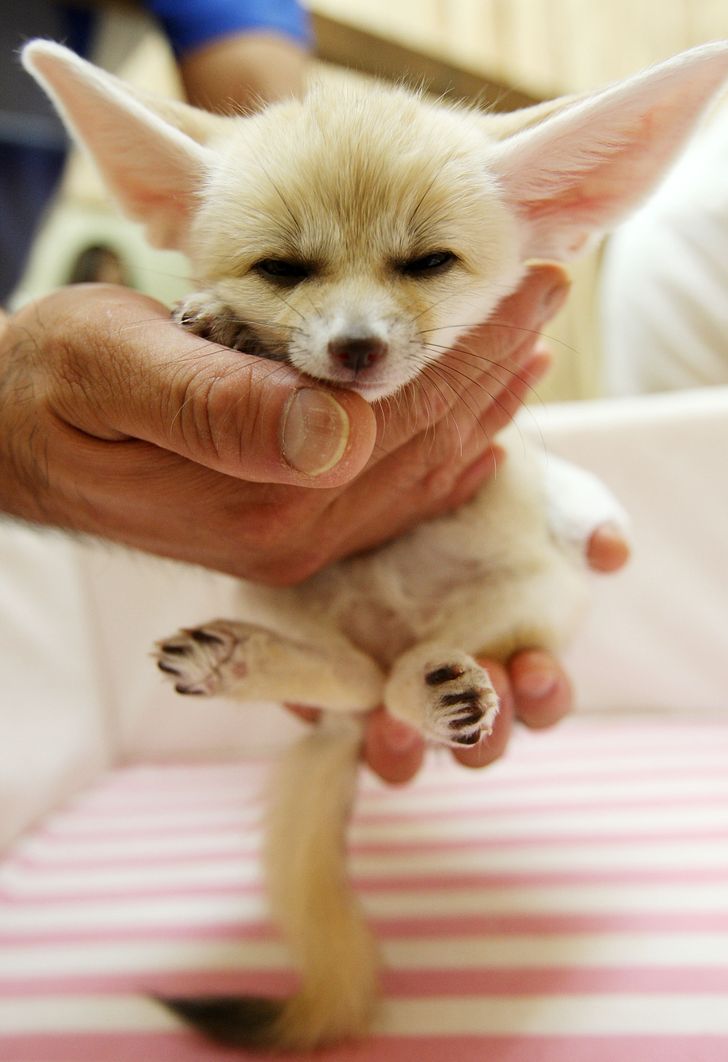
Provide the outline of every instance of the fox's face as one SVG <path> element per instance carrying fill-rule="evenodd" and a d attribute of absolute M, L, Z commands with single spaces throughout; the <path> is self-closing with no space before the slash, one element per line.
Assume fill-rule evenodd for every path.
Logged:
<path fill-rule="evenodd" d="M 216 333 L 228 339 L 238 329 L 240 349 L 287 361 L 308 375 L 356 390 L 369 400 L 393 393 L 441 355 L 461 333 L 481 321 L 519 278 L 522 262 L 516 225 L 487 166 L 487 143 L 481 115 L 432 107 L 400 90 L 370 96 L 350 92 L 344 106 L 321 89 L 305 102 L 282 105 L 238 126 L 237 135 L 221 147 L 220 158 L 191 231 L 189 250 L 197 276 L 230 331 Z M 249 160 L 241 173 L 240 158 Z"/>
<path fill-rule="evenodd" d="M 327 84 L 302 100 L 275 105 L 257 116 L 221 118 L 173 102 L 148 99 L 58 45 L 36 40 L 23 49 L 23 62 L 56 103 L 72 135 L 89 150 L 109 188 L 129 216 L 145 223 L 153 243 L 185 251 L 191 258 L 202 290 L 185 302 L 177 319 L 198 333 L 253 354 L 287 361 L 310 375 L 352 388 L 371 400 L 392 393 L 435 360 L 463 331 L 488 318 L 498 300 L 516 285 L 528 258 L 567 261 L 593 237 L 613 226 L 649 193 L 673 160 L 728 72 L 728 45 L 717 43 L 697 48 L 627 80 L 579 99 L 564 99 L 504 118 L 434 103 L 403 89 Z"/>

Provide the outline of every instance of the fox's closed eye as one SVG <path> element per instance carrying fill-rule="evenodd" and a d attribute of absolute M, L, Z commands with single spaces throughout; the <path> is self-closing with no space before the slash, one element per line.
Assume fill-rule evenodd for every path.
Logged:
<path fill-rule="evenodd" d="M 407 276 L 424 278 L 440 274 L 452 267 L 458 260 L 456 255 L 452 251 L 442 250 L 433 252 L 403 261 L 397 264 L 398 271 Z"/>
<path fill-rule="evenodd" d="M 282 284 L 291 285 L 297 284 L 311 276 L 315 268 L 309 263 L 294 259 L 265 258 L 259 261 L 253 266 L 253 270 L 266 278 Z"/>

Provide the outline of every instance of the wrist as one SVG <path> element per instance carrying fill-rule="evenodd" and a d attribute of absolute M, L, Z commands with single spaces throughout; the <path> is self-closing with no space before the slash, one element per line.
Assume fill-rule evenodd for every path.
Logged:
<path fill-rule="evenodd" d="M 32 407 L 32 381 L 30 364 L 32 360 L 15 327 L 16 316 L 0 307 L 0 513 L 32 522 L 46 523 L 38 485 L 37 466 L 33 445 L 34 428 L 38 424 L 37 410 Z"/>

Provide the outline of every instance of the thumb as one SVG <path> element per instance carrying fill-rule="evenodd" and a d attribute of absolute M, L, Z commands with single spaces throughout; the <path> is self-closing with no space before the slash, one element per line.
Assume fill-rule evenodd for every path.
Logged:
<path fill-rule="evenodd" d="M 220 472 L 248 481 L 335 487 L 355 477 L 368 461 L 375 443 L 376 425 L 373 411 L 361 397 L 351 392 L 327 389 L 288 366 L 233 351 L 186 332 L 171 322 L 168 311 L 156 301 L 124 289 L 96 285 L 55 293 L 62 304 L 43 316 L 55 333 L 54 351 L 62 351 L 54 396 L 65 419 L 86 432 L 106 439 L 139 438 Z M 67 384 L 76 378 L 85 381 L 81 392 Z"/>

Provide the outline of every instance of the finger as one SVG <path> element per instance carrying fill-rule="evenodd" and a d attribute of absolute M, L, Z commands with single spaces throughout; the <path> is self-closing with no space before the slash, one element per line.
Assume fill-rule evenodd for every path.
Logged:
<path fill-rule="evenodd" d="M 489 412 L 484 436 L 480 438 L 480 426 L 470 423 L 465 445 L 456 423 L 443 419 L 431 433 L 420 433 L 394 453 L 387 455 L 369 468 L 337 506 L 360 505 L 356 490 L 361 489 L 367 501 L 361 508 L 362 518 L 354 524 L 354 532 L 333 547 L 332 554 L 338 557 L 374 547 L 405 532 L 424 520 L 454 511 L 471 498 L 494 473 L 504 455 L 503 449 L 490 441 L 509 421 L 520 406 L 524 396 L 550 367 L 551 359 L 549 352 L 541 346 L 526 360 L 518 384 L 503 393 L 502 400 Z M 336 520 L 327 520 L 328 528 L 336 527 Z M 448 456 L 447 445 L 454 449 Z M 425 459 L 433 468 L 427 470 Z"/>
<path fill-rule="evenodd" d="M 111 440 L 127 437 L 142 439 L 218 471 L 251 481 L 332 487 L 350 481 L 366 463 L 374 446 L 376 429 L 374 414 L 366 402 L 351 391 L 332 391 L 306 382 L 293 368 L 230 350 L 192 335 L 171 322 L 167 311 L 151 299 L 105 285 L 91 285 L 74 298 L 64 291 L 43 304 L 43 321 L 34 320 L 54 338 L 59 359 L 52 398 L 58 411 L 69 423 L 95 436 Z"/>
<path fill-rule="evenodd" d="M 421 767 L 424 758 L 425 744 L 421 735 L 415 730 L 391 716 L 383 707 L 369 713 L 364 738 L 363 753 L 365 761 L 371 769 L 385 781 L 391 784 L 403 784 L 411 780 Z"/>
<path fill-rule="evenodd" d="M 504 456 L 504 449 L 489 440 L 508 424 L 522 404 L 526 394 L 548 370 L 551 364 L 551 357 L 547 350 L 542 349 L 533 353 L 524 365 L 517 382 L 502 392 L 499 400 L 486 415 L 483 425 L 485 450 L 461 471 L 452 462 L 432 472 L 421 484 L 420 498 L 432 496 L 433 505 L 426 515 L 431 517 L 453 511 L 470 499 L 495 471 Z M 452 486 L 446 494 L 441 489 L 448 477 Z"/>
<path fill-rule="evenodd" d="M 590 537 L 587 547 L 587 558 L 589 565 L 593 570 L 606 573 L 616 571 L 625 565 L 630 556 L 630 546 L 617 524 L 607 523 L 597 528 Z"/>
<path fill-rule="evenodd" d="M 382 707 L 369 713 L 366 723 L 363 746 L 363 757 L 368 766 L 385 781 L 391 784 L 404 784 L 414 777 L 422 765 L 425 749 L 424 741 L 416 730 L 397 720 Z M 285 705 L 287 709 L 304 721 L 314 723 L 320 718 L 320 710 L 298 705 Z"/>
<path fill-rule="evenodd" d="M 320 709 L 313 708 L 306 706 L 290 704 L 285 704 L 284 707 L 303 721 L 310 723 L 314 723 L 319 720 L 321 713 Z"/>
<path fill-rule="evenodd" d="M 563 267 L 555 263 L 540 263 L 531 266 L 518 288 L 503 301 L 481 328 L 488 328 L 490 332 L 499 335 L 504 356 L 514 347 L 513 331 L 525 333 L 532 328 L 539 334 L 541 327 L 554 317 L 562 307 L 568 295 L 571 283 L 569 275 Z"/>
<path fill-rule="evenodd" d="M 383 404 L 378 411 L 379 431 L 377 450 L 378 455 L 395 450 L 419 430 L 443 418 L 452 409 L 465 424 L 492 405 L 495 394 L 516 381 L 519 362 L 525 361 L 538 339 L 540 329 L 561 306 L 568 292 L 568 277 L 561 267 L 551 264 L 533 266 L 516 292 L 503 302 L 491 317 L 448 352 L 444 350 L 433 366 L 400 393 L 400 405 L 408 411 L 408 417 L 389 417 L 387 406 Z"/>
<path fill-rule="evenodd" d="M 561 267 L 549 264 L 533 267 L 526 276 L 517 291 L 502 303 L 488 319 L 458 342 L 452 351 L 444 354 L 441 363 L 447 366 L 456 365 L 468 385 L 472 381 L 481 385 L 483 393 L 491 397 L 518 382 L 524 364 L 531 356 L 540 339 L 541 329 L 565 301 L 569 287 L 567 275 Z M 453 386 L 456 392 L 462 392 L 462 387 Z"/>
<path fill-rule="evenodd" d="M 455 511 L 472 498 L 486 481 L 496 472 L 499 465 L 504 458 L 505 452 L 500 446 L 492 445 L 486 453 L 482 455 L 463 471 L 454 484 L 452 489 L 442 500 L 434 502 L 429 518 Z"/>
<path fill-rule="evenodd" d="M 550 356 L 538 330 L 548 317 L 548 306 L 565 298 L 567 289 L 558 286 L 545 296 L 546 301 L 533 323 L 534 327 L 513 325 L 508 336 L 510 343 L 505 357 L 497 354 L 503 344 L 499 333 L 507 326 L 489 321 L 460 341 L 456 348 L 444 355 L 442 366 L 447 369 L 456 358 L 459 362 L 452 391 L 456 397 L 455 410 L 464 407 L 477 417 L 484 430 L 492 430 L 491 425 L 500 418 L 501 427 L 509 421 L 537 380 L 550 364 Z"/>
<path fill-rule="evenodd" d="M 492 437 L 509 424 L 541 379 L 545 376 L 552 364 L 551 352 L 537 344 L 536 348 L 527 358 L 518 371 L 496 396 L 490 408 L 485 414 L 482 421 L 484 431 Z"/>
<path fill-rule="evenodd" d="M 500 447 L 490 446 L 481 454 L 480 442 L 470 440 L 462 453 L 446 461 L 438 461 L 432 469 L 422 459 L 427 450 L 418 436 L 399 450 L 371 468 L 343 494 L 332 500 L 331 508 L 320 520 L 320 544 L 332 555 L 339 557 L 371 548 L 399 535 L 426 519 L 451 511 L 470 497 L 495 470 L 502 453 Z M 339 535 L 335 542 L 331 542 L 331 535 Z"/>
<path fill-rule="evenodd" d="M 538 729 L 552 726 L 570 712 L 572 705 L 572 689 L 568 677 L 557 661 L 546 651 L 539 649 L 521 650 L 510 659 L 508 667 L 514 701 L 516 717 L 528 727 Z"/>
<path fill-rule="evenodd" d="M 47 469 L 58 497 L 72 497 L 74 508 L 72 527 L 112 538 L 139 549 L 274 585 L 299 581 L 343 555 L 367 549 L 427 517 L 450 509 L 466 498 L 495 467 L 497 450 L 491 451 L 450 486 L 450 470 L 442 483 L 427 483 L 428 474 L 414 469 L 389 478 L 387 468 L 378 469 L 373 482 L 361 477 L 345 491 L 310 491 L 292 486 L 248 484 L 202 467 L 144 442 L 128 440 L 110 444 L 79 432 L 67 446 L 68 427 L 58 423 L 52 436 Z"/>
<path fill-rule="evenodd" d="M 371 712 L 367 718 L 362 753 L 365 763 L 384 781 L 390 784 L 404 784 L 414 777 L 422 765 L 425 748 L 424 741 L 417 731 L 392 717 L 382 706 Z M 318 721 L 321 714 L 320 710 L 304 706 L 287 704 L 286 708 L 303 721 L 313 723 Z"/>
<path fill-rule="evenodd" d="M 454 424 L 443 419 L 433 434 L 420 433 L 394 453 L 388 455 L 366 471 L 348 497 L 342 498 L 338 505 L 360 504 L 356 489 L 361 488 L 368 502 L 361 506 L 362 518 L 354 524 L 354 533 L 341 541 L 335 549 L 338 556 L 371 548 L 392 537 L 400 535 L 423 520 L 454 511 L 471 498 L 496 470 L 504 452 L 501 447 L 488 441 L 508 422 L 519 407 L 525 394 L 547 370 L 551 362 L 549 353 L 542 348 L 528 357 L 517 385 L 503 393 L 502 400 L 489 414 L 486 437 L 481 438 L 479 425 L 470 424 L 470 432 L 464 440 Z M 335 521 L 327 520 L 329 527 L 335 526 Z"/>
<path fill-rule="evenodd" d="M 480 768 L 490 765 L 502 756 L 508 744 L 512 731 L 514 712 L 513 700 L 508 675 L 504 667 L 496 662 L 481 660 L 481 664 L 486 668 L 499 699 L 499 711 L 495 720 L 492 733 L 480 741 L 477 745 L 453 750 L 454 758 L 465 767 Z"/>

